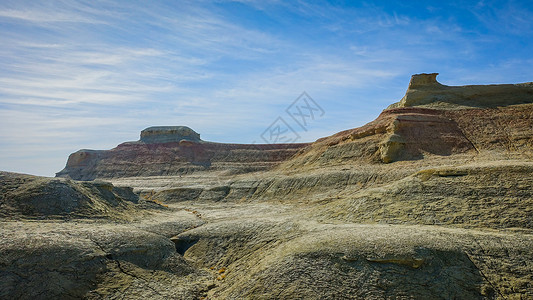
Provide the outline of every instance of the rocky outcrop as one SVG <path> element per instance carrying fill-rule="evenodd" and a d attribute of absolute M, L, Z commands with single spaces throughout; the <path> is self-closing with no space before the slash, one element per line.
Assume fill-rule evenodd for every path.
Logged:
<path fill-rule="evenodd" d="M 399 298 L 430 299 L 451 299 L 455 298 L 496 299 L 531 298 L 532 283 L 530 279 L 533 241 L 532 236 L 518 233 L 418 226 L 318 222 L 304 215 L 301 208 L 284 205 L 250 204 L 223 205 L 212 203 L 192 209 L 177 209 L 172 212 L 159 211 L 149 219 L 124 223 L 47 221 L 43 222 L 4 222 L 0 231 L 0 298 L 5 299 L 53 298 L 58 299 L 136 299 L 140 297 L 148 299 L 334 299 L 354 297 L 365 299 Z"/>
<path fill-rule="evenodd" d="M 448 86 L 440 84 L 436 79 L 437 73 L 429 74 L 417 74 L 412 76 L 409 86 L 404 97 L 397 103 L 390 106 L 389 108 L 402 107 L 409 107 L 425 105 L 440 105 L 447 104 L 476 107 L 493 107 L 527 103 L 533 103 L 533 82 L 517 84 L 474 85 L 460 86 Z"/>
<path fill-rule="evenodd" d="M 93 182 L 77 182 L 61 178 L 49 178 L 5 172 L 0 172 L 0 218 L 96 218 L 129 219 L 136 213 L 139 196 L 133 193 L 131 188 L 114 186 L 110 183 L 101 181 Z"/>
<path fill-rule="evenodd" d="M 186 126 L 162 127 L 151 127 L 142 131 L 140 141 L 124 143 L 108 151 L 82 150 L 70 155 L 65 168 L 56 175 L 81 180 L 92 180 L 96 178 L 110 178 L 144 176 L 169 176 L 207 170 L 214 171 L 224 170 L 231 173 L 240 173 L 270 169 L 281 162 L 288 167 L 316 164 L 340 163 L 349 160 L 390 163 L 396 161 L 421 159 L 429 155 L 446 155 L 493 150 L 520 152 L 530 156 L 532 140 L 530 132 L 532 125 L 533 83 L 493 85 L 477 85 L 453 87 L 440 84 L 436 79 L 437 73 L 413 75 L 406 94 L 399 103 L 392 105 L 374 121 L 362 127 L 341 132 L 330 137 L 319 139 L 307 148 L 308 144 L 270 144 L 256 145 L 211 143 L 202 141 L 199 134 Z M 289 161 L 295 154 L 299 155 Z"/>
<path fill-rule="evenodd" d="M 200 142 L 200 135 L 190 128 L 185 126 L 158 126 L 147 128 L 141 131 L 141 136 L 140 141 L 147 144 L 156 143 L 161 143 L 178 142 L 185 141 L 196 142 Z"/>
<path fill-rule="evenodd" d="M 184 257 L 202 266 L 217 266 L 219 284 L 208 292 L 209 299 L 234 299 L 390 299 L 402 298 L 417 299 L 451 299 L 464 297 L 470 299 L 502 299 L 532 295 L 527 289 L 532 286 L 525 272 L 531 268 L 527 262 L 533 255 L 526 247 L 533 245 L 530 237 L 521 238 L 517 235 L 495 235 L 473 231 L 442 230 L 427 226 L 410 227 L 385 225 L 331 224 L 299 222 L 294 223 L 287 219 L 272 223 L 265 219 L 258 222 L 241 217 L 240 221 L 230 220 L 209 224 L 183 233 L 172 239 L 176 241 L 196 241 L 184 252 Z"/>
<path fill-rule="evenodd" d="M 105 178 L 172 175 L 186 174 L 201 171 L 224 171 L 232 173 L 239 173 L 269 169 L 281 162 L 288 159 L 308 144 L 228 144 L 207 142 L 200 140 L 200 135 L 184 125 L 175 127 L 151 127 L 142 131 L 140 141 L 123 143 L 110 150 L 80 150 L 70 155 L 65 168 L 57 173 L 57 177 L 66 177 L 78 180 L 93 180 L 97 178 Z"/>
<path fill-rule="evenodd" d="M 533 136 L 530 131 L 533 126 L 533 104 L 523 104 L 494 108 L 456 109 L 451 110 L 417 107 L 404 107 L 384 110 L 377 119 L 359 128 L 343 131 L 329 137 L 320 139 L 302 151 L 290 161 L 285 162 L 283 166 L 287 167 L 350 163 L 352 161 L 376 163 L 388 163 L 396 161 L 417 160 L 434 155 L 441 156 L 447 156 L 455 154 L 476 154 L 492 151 L 514 155 L 529 157 L 533 154 Z"/>
<path fill-rule="evenodd" d="M 354 185 L 348 186 L 337 194 L 338 198 L 325 205 L 316 208 L 317 215 L 337 218 L 352 222 L 384 222 L 395 224 L 454 225 L 452 226 L 501 229 L 506 228 L 520 228 L 533 230 L 533 220 L 530 207 L 532 203 L 533 193 L 530 187 L 533 183 L 533 162 L 495 161 L 494 162 L 472 163 L 454 167 L 441 167 L 437 165 L 416 172 L 399 180 L 392 180 L 383 185 L 361 189 Z"/>
<path fill-rule="evenodd" d="M 155 228 L 140 229 L 130 225 L 100 222 L 85 223 L 48 221 L 49 222 L 11 222 L 2 224 L 0 250 L 0 299 L 137 299 L 141 297 L 148 299 L 199 299 L 212 281 L 208 274 L 194 268 L 178 254 L 166 231 Z M 181 232 L 194 225 L 182 214 L 179 221 L 175 221 L 170 235 Z"/>

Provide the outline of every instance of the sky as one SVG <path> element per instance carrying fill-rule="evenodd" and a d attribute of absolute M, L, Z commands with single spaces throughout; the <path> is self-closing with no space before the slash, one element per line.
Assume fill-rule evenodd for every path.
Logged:
<path fill-rule="evenodd" d="M 188 126 L 200 133 L 203 140 L 230 143 L 263 143 L 273 141 L 264 133 L 281 124 L 291 130 L 297 142 L 309 142 L 340 131 L 361 126 L 377 117 L 384 108 L 402 98 L 412 74 L 439 72 L 438 82 L 451 85 L 533 82 L 533 4 L 529 1 L 273 1 L 266 0 L 214 1 L 118 1 L 96 0 L 46 1 L 0 0 L 0 170 L 47 176 L 52 176 L 64 167 L 69 154 L 80 149 L 110 149 L 123 142 L 138 140 L 141 129 L 151 126 Z M 301 107 L 308 104 L 306 124 L 291 116 L 291 109 Z"/>

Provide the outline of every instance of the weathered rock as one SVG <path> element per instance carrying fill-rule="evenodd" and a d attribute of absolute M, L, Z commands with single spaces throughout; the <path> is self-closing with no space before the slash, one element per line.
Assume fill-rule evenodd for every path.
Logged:
<path fill-rule="evenodd" d="M 9 218 L 49 218 L 57 217 L 80 218 L 105 218 L 128 219 L 134 214 L 136 209 L 134 204 L 138 203 L 139 196 L 133 193 L 131 188 L 114 186 L 108 182 L 78 182 L 61 178 L 49 178 L 4 172 L 0 172 L 0 217 Z"/>
<path fill-rule="evenodd" d="M 329 203 L 316 208 L 317 215 L 322 215 L 326 219 L 336 218 L 351 222 L 382 222 L 397 224 L 452 225 L 463 227 L 491 228 L 495 229 L 510 228 L 533 230 L 533 191 L 530 187 L 533 183 L 533 162 L 499 161 L 464 165 L 455 167 L 438 167 L 420 170 L 409 176 L 377 187 L 362 189 L 349 185 Z"/>
<path fill-rule="evenodd" d="M 450 110 L 410 107 L 387 109 L 380 114 L 377 119 L 359 128 L 343 131 L 328 137 L 320 139 L 300 152 L 292 159 L 284 163 L 282 167 L 291 168 L 298 166 L 344 164 L 352 161 L 367 162 L 390 162 L 404 160 L 415 160 L 434 155 L 441 156 L 448 156 L 454 154 L 469 153 L 476 154 L 494 151 L 527 157 L 533 156 L 533 104 L 523 104 L 496 108 L 456 109 Z"/>
<path fill-rule="evenodd" d="M 185 126 L 157 126 L 147 128 L 141 131 L 141 136 L 140 141 L 147 144 L 154 143 L 160 143 L 179 142 L 184 141 L 197 142 L 201 141 L 200 139 L 200 135 L 190 128 Z"/>
<path fill-rule="evenodd" d="M 451 104 L 464 106 L 481 107 L 493 107 L 529 103 L 533 103 L 533 82 L 517 84 L 478 85 L 456 86 L 449 86 L 443 85 L 437 82 L 436 77 L 439 73 L 432 73 L 430 74 L 419 74 L 413 75 L 406 93 L 399 103 L 393 104 L 388 108 L 403 107 L 409 107 L 436 104 Z"/>
<path fill-rule="evenodd" d="M 74 223 L 28 223 L 13 222 L 2 224 L 0 248 L 0 299 L 101 299 L 120 298 L 135 299 L 141 296 L 150 299 L 183 299 L 200 298 L 210 281 L 209 275 L 196 270 L 177 253 L 174 244 L 164 236 L 129 226 L 101 223 L 93 224 Z"/>
<path fill-rule="evenodd" d="M 383 162 L 388 163 L 398 160 L 401 158 L 406 142 L 400 135 L 396 134 L 392 134 L 386 139 L 380 147 L 381 158 Z"/>
<path fill-rule="evenodd" d="M 298 214 L 296 209 L 286 213 L 278 211 L 267 213 L 253 206 L 249 210 L 242 206 L 225 219 L 220 221 L 221 208 L 199 209 L 207 220 L 211 216 L 217 220 L 181 234 L 172 239 L 178 243 L 188 243 L 183 254 L 185 258 L 198 266 L 212 267 L 219 284 L 208 293 L 208 297 L 228 299 L 262 298 L 269 299 L 328 299 L 351 298 L 375 299 L 392 298 L 439 299 L 468 298 L 485 299 L 526 296 L 531 285 L 527 272 L 531 267 L 527 262 L 533 255 L 528 248 L 533 242 L 530 237 L 511 233 L 501 234 L 468 230 L 441 229 L 437 227 L 423 226 L 332 224 L 314 222 L 305 218 L 293 218 Z M 255 208 L 264 218 L 251 217 Z"/>
<path fill-rule="evenodd" d="M 175 127 L 151 127 L 142 131 L 140 141 L 123 143 L 110 150 L 80 150 L 70 155 L 65 168 L 57 173 L 57 177 L 65 177 L 77 180 L 93 180 L 97 178 L 106 178 L 172 175 L 186 174 L 200 171 L 225 170 L 235 173 L 250 172 L 269 169 L 292 156 L 300 149 L 308 145 L 304 143 L 298 144 L 229 144 L 205 142 L 201 140 L 199 135 L 190 128 L 182 126 Z"/>

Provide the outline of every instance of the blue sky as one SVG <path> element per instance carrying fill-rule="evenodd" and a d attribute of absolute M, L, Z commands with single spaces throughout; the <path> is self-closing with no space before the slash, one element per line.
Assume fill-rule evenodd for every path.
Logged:
<path fill-rule="evenodd" d="M 280 116 L 301 136 L 300 141 L 312 141 L 339 131 L 360 126 L 375 118 L 386 106 L 402 98 L 412 73 L 439 72 L 439 82 L 450 85 L 533 82 L 533 5 L 528 1 L 400 1 L 256 1 L 252 0 L 230 1 L 48 1 L 0 0 L 0 170 L 4 170 L 50 176 L 63 168 L 69 154 L 79 149 L 109 149 L 124 141 L 137 140 L 142 128 L 157 125 L 186 125 L 198 131 L 204 140 L 241 143 L 261 142 L 261 134 Z M 293 124 L 285 110 L 305 90 L 325 112 L 302 129 Z"/>

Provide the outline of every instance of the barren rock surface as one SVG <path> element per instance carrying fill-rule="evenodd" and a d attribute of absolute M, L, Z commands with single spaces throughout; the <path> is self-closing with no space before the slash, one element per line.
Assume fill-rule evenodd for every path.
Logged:
<path fill-rule="evenodd" d="M 0 172 L 0 217 L 9 218 L 46 218 L 51 217 L 82 218 L 123 218 L 127 219 L 136 212 L 135 204 L 139 203 L 139 196 L 133 193 L 132 188 L 124 187 L 115 187 L 111 183 L 102 181 L 84 182 L 77 182 L 62 178 L 48 178 L 5 172 Z"/>
<path fill-rule="evenodd" d="M 207 143 L 193 137 L 183 142 L 185 133 L 194 135 L 189 128 L 156 128 L 148 135 L 152 141 L 124 143 L 109 151 L 83 151 L 72 154 L 65 169 L 58 175 L 99 180 L 83 182 L 62 178 L 46 178 L 10 173 L 0 173 L 0 299 L 442 299 L 531 299 L 533 293 L 533 103 L 518 93 L 506 98 L 504 106 L 481 105 L 434 102 L 385 110 L 376 120 L 362 127 L 344 131 L 308 145 L 236 145 Z M 410 89 L 437 87 L 436 74 L 413 77 Z M 207 157 L 211 165 L 207 167 L 194 164 Z M 474 88 L 494 96 L 493 88 Z M 180 142 L 167 142 L 179 132 Z"/>

